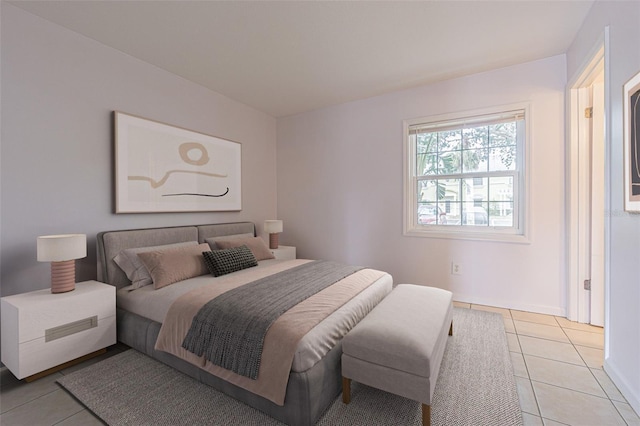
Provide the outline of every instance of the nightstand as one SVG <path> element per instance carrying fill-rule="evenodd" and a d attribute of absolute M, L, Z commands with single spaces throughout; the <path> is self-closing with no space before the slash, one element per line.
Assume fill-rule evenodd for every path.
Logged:
<path fill-rule="evenodd" d="M 270 249 L 271 253 L 275 256 L 276 259 L 281 260 L 291 260 L 296 259 L 296 247 L 292 246 L 287 246 L 279 245 L 277 249 Z"/>
<path fill-rule="evenodd" d="M 116 343 L 115 287 L 95 281 L 77 283 L 74 291 L 52 294 L 49 288 L 37 291 L 9 296 L 1 298 L 1 320 L 2 334 L 1 338 L 2 362 L 19 379 L 25 378 L 29 381 L 66 367 L 69 362 L 79 358 L 83 360 L 103 352 L 106 347 Z"/>

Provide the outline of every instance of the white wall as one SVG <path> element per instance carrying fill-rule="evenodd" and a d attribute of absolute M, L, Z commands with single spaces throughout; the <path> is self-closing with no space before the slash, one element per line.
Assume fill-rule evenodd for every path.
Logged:
<path fill-rule="evenodd" d="M 592 8 L 574 42 L 567 53 L 567 75 L 573 77 L 588 58 L 592 49 L 605 32 L 605 27 L 609 25 L 609 45 L 605 46 L 609 60 L 605 65 L 609 83 L 605 90 L 609 92 L 610 100 L 607 120 L 610 144 L 608 148 L 609 156 L 606 171 L 609 185 L 607 189 L 610 201 L 606 214 L 609 224 L 608 304 L 606 308 L 605 331 L 605 369 L 636 412 L 640 413 L 640 273 L 640 214 L 624 213 L 623 200 L 623 136 L 622 96 L 624 83 L 640 70 L 640 1 L 624 2 L 596 2 Z"/>
<path fill-rule="evenodd" d="M 261 226 L 263 219 L 274 217 L 276 212 L 276 122 L 274 118 L 188 81 L 25 12 L 5 2 L 1 2 L 2 81 L 1 171 L 1 295 L 7 295 L 49 287 L 49 264 L 36 262 L 36 239 L 38 235 L 65 233 L 87 233 L 89 257 L 78 262 L 79 280 L 91 279 L 96 277 L 95 234 L 104 230 L 250 220 Z M 241 212 L 150 214 L 114 214 L 112 110 L 118 110 L 232 140 L 242 142 L 242 170 L 243 208 Z"/>
<path fill-rule="evenodd" d="M 390 272 L 397 284 L 405 282 L 436 286 L 452 290 L 458 300 L 561 315 L 565 312 L 563 199 L 564 183 L 564 87 L 566 83 L 566 58 L 562 55 L 530 63 L 492 71 L 279 119 L 277 125 L 277 145 L 278 215 L 284 222 L 283 242 L 297 245 L 300 256 L 314 258 L 327 258 L 375 267 Z M 525 101 L 531 103 L 531 244 L 521 244 L 409 237 L 403 236 L 403 155 L 402 120 L 406 119 L 502 105 Z M 463 276 L 450 275 L 450 261 L 461 263 Z"/>

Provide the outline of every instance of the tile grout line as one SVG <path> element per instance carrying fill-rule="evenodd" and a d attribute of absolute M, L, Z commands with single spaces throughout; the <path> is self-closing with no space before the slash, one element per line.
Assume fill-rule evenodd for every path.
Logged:
<path fill-rule="evenodd" d="M 6 411 L 1 412 L 0 415 L 5 415 L 10 412 L 25 405 L 35 401 L 41 398 L 56 392 L 63 388 L 57 388 L 59 389 L 54 389 L 50 391 L 37 396 L 14 407 Z"/>
<path fill-rule="evenodd" d="M 538 355 L 530 354 L 526 354 L 528 356 L 546 360 L 565 364 L 577 367 L 580 367 L 590 369 L 586 364 L 582 365 L 569 362 L 546 357 Z M 523 358 L 525 354 L 523 353 Z M 529 336 L 524 336 L 527 337 Z"/>
<path fill-rule="evenodd" d="M 550 383 L 538 380 L 532 380 L 530 381 L 550 386 L 555 387 L 555 388 L 567 390 L 585 395 L 591 396 L 605 400 L 607 400 L 611 401 L 609 397 L 607 396 L 602 397 L 604 396 L 595 395 L 591 393 L 579 390 Z M 604 393 L 606 395 L 607 395 L 605 391 Z"/>
<path fill-rule="evenodd" d="M 565 333 L 569 339 L 572 346 L 581 358 L 587 367 L 589 372 L 603 392 L 604 393 L 616 412 L 617 412 L 624 422 L 628 425 L 628 423 L 618 408 L 614 403 L 609 394 L 604 387 L 600 381 L 595 375 L 580 352 L 576 347 L 576 345 L 570 337 Z M 605 368 L 602 368 L 603 373 Z M 563 331 L 564 333 L 564 328 Z M 596 334 L 598 333 L 593 333 Z M 596 348 L 599 349 L 601 348 Z"/>
<path fill-rule="evenodd" d="M 542 413 L 536 392 L 533 386 L 533 382 L 531 379 L 531 374 L 522 350 L 522 347 L 519 339 L 519 335 L 517 331 L 511 310 L 509 310 L 510 315 L 514 324 L 514 328 L 516 332 L 516 338 L 518 342 L 518 346 L 520 347 L 522 359 L 527 373 L 527 379 L 529 382 L 535 402 L 538 413 L 544 425 L 544 419 L 543 421 Z"/>
<path fill-rule="evenodd" d="M 88 409 L 83 406 L 81 406 L 81 408 L 78 412 L 74 413 L 63 419 L 57 422 L 52 424 L 52 426 L 54 426 L 66 421 L 67 420 L 76 415 L 84 411 L 88 411 Z"/>
<path fill-rule="evenodd" d="M 525 365 L 526 370 L 527 368 L 527 374 L 528 374 L 531 387 L 537 407 L 539 413 L 542 420 L 543 425 L 545 424 L 544 419 L 547 417 L 543 417 L 541 408 L 538 399 L 537 393 L 535 388 L 533 385 L 534 381 L 531 378 L 531 374 L 529 370 L 526 360 L 524 352 L 522 355 Z M 551 419 L 548 420 L 556 421 L 557 420 Z M 518 338 L 518 343 L 519 341 L 519 336 Z M 555 316 L 554 319 L 555 321 Z M 557 324 L 557 319 L 556 322 Z"/>

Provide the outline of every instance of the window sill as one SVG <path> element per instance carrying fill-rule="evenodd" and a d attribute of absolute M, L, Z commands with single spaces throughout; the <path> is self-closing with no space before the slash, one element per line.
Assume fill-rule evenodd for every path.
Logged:
<path fill-rule="evenodd" d="M 530 244 L 530 240 L 527 235 L 517 234 L 504 232 L 496 229 L 489 228 L 485 231 L 456 230 L 444 227 L 439 227 L 436 229 L 414 229 L 405 230 L 403 236 L 414 237 L 462 240 L 497 242 L 524 244 Z"/>

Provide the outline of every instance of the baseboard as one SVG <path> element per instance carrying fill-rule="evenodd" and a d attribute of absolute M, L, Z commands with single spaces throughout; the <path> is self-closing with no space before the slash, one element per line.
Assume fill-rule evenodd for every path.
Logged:
<path fill-rule="evenodd" d="M 479 298 L 474 296 L 456 293 L 454 293 L 454 300 L 460 302 L 504 308 L 550 315 L 566 317 L 566 309 L 559 307 L 540 305 L 530 304 L 505 300 L 489 298 Z"/>
<path fill-rule="evenodd" d="M 640 395 L 634 392 L 631 387 L 627 382 L 624 375 L 620 373 L 616 367 L 606 359 L 603 366 L 605 371 L 632 408 L 640 417 Z"/>

